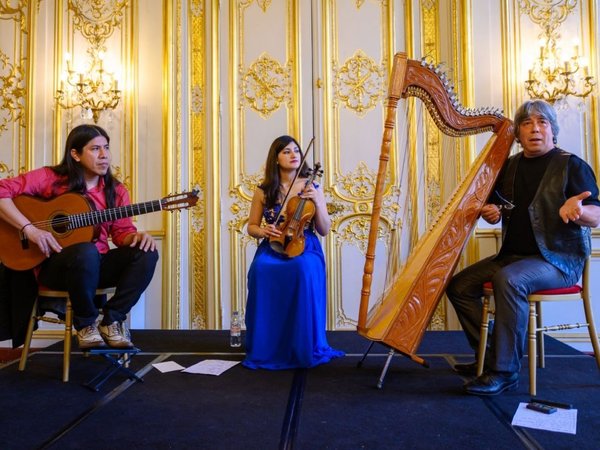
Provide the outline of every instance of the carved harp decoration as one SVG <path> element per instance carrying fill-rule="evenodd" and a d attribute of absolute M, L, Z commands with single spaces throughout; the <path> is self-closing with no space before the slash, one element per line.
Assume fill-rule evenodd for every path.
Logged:
<path fill-rule="evenodd" d="M 489 195 L 513 142 L 512 121 L 504 117 L 499 109 L 487 108 L 474 110 L 461 107 L 444 74 L 424 61 L 408 60 L 405 54 L 399 52 L 395 57 L 389 86 L 384 129 L 363 278 L 358 323 L 358 333 L 371 340 L 380 341 L 422 364 L 426 363 L 415 354 L 433 314 L 456 267 L 460 256 L 478 218 L 482 207 Z M 368 311 L 377 236 L 386 176 L 398 100 L 414 95 L 423 101 L 434 121 L 443 133 L 452 136 L 463 136 L 492 131 L 492 136 L 432 227 L 423 236 L 380 300 Z"/>

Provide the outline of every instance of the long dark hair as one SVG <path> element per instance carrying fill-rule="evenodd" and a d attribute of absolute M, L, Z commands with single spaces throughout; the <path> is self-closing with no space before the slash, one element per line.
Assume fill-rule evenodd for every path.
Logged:
<path fill-rule="evenodd" d="M 277 204 L 280 199 L 280 186 L 281 182 L 279 174 L 278 157 L 279 153 L 288 145 L 293 142 L 297 145 L 300 150 L 300 154 L 303 155 L 302 149 L 297 141 L 292 136 L 284 135 L 275 139 L 272 143 L 267 157 L 263 182 L 258 186 L 264 191 L 265 197 L 265 207 L 272 208 Z M 300 170 L 299 177 L 305 178 L 309 175 L 308 168 L 305 163 Z"/>
<path fill-rule="evenodd" d="M 57 165 L 51 168 L 59 175 L 67 178 L 68 188 L 68 192 L 76 192 L 84 194 L 87 190 L 84 175 L 84 170 L 81 164 L 72 157 L 71 152 L 73 148 L 80 156 L 83 152 L 83 148 L 93 139 L 102 135 L 110 143 L 110 138 L 107 132 L 100 126 L 89 124 L 83 124 L 73 128 L 66 139 L 64 155 L 62 161 Z M 104 183 L 104 191 L 108 208 L 115 207 L 115 188 L 120 182 L 113 175 L 109 166 L 106 174 L 102 176 Z"/>

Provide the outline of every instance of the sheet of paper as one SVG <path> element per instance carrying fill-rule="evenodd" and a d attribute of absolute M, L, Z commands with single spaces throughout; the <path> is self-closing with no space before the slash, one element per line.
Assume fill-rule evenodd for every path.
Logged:
<path fill-rule="evenodd" d="M 572 434 L 576 434 L 577 416 L 577 409 L 565 409 L 557 408 L 557 412 L 551 414 L 547 414 L 532 410 L 526 408 L 527 403 L 520 403 L 512 421 L 512 425 L 530 428 L 566 433 Z"/>
<path fill-rule="evenodd" d="M 152 364 L 154 368 L 158 370 L 163 373 L 167 372 L 176 371 L 180 371 L 184 369 L 184 367 L 173 361 L 165 361 L 167 362 L 163 362 Z"/>
<path fill-rule="evenodd" d="M 215 360 L 204 360 L 183 370 L 183 372 L 201 374 L 213 375 L 217 376 L 239 363 L 239 361 Z"/>

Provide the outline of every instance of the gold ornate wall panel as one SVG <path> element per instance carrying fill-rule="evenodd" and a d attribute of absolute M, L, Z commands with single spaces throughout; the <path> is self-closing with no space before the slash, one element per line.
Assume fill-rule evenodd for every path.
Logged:
<path fill-rule="evenodd" d="M 597 40 L 598 24 L 597 1 L 585 0 L 518 0 L 515 9 L 522 39 L 518 51 L 520 66 L 516 74 L 516 79 L 522 86 L 528 77 L 527 73 L 532 67 L 535 60 L 539 57 L 543 41 L 547 36 L 551 36 L 561 58 L 566 59 L 576 53 L 583 57 L 582 65 L 588 66 L 590 74 L 599 80 L 598 56 L 599 52 Z M 584 99 L 570 96 L 555 103 L 561 128 L 558 138 L 558 145 L 567 150 L 577 154 L 590 163 L 597 173 L 600 168 L 598 135 L 599 131 L 598 116 L 599 112 L 597 99 L 598 91 L 597 85 L 592 94 Z M 528 92 L 521 91 L 524 100 L 528 98 Z"/>
<path fill-rule="evenodd" d="M 600 42 L 599 38 L 600 32 L 600 10 L 598 0 L 588 0 L 586 4 L 587 9 L 584 13 L 584 17 L 587 21 L 589 33 L 590 53 L 590 66 L 594 68 L 594 72 L 598 78 L 600 71 Z M 593 162 L 592 166 L 596 174 L 600 174 L 600 102 L 598 102 L 598 93 L 590 98 L 590 125 L 589 146 L 592 150 Z"/>
<path fill-rule="evenodd" d="M 358 274 L 362 273 L 362 266 L 367 238 L 378 163 L 377 157 L 383 126 L 383 102 L 387 94 L 388 76 L 393 55 L 394 27 L 394 2 L 383 1 L 355 2 L 330 1 L 322 3 L 322 71 L 323 82 L 322 101 L 324 166 L 325 172 L 323 182 L 332 214 L 332 232 L 324 242 L 328 269 L 328 326 L 333 329 L 352 328 L 356 323 L 360 290 Z M 399 210 L 402 206 L 396 147 L 394 143 L 389 181 L 385 195 L 386 208 L 382 222 L 380 246 L 376 263 L 379 267 L 375 272 L 379 286 L 383 285 L 388 244 L 393 230 L 399 227 Z"/>
<path fill-rule="evenodd" d="M 198 187 L 201 199 L 186 221 L 165 213 L 136 218 L 139 227 L 151 231 L 161 242 L 162 275 L 158 269 L 143 312 L 148 327 L 203 329 L 226 326 L 229 309 L 245 310 L 247 272 L 257 244 L 245 232 L 251 195 L 262 177 L 267 151 L 272 140 L 283 133 L 296 136 L 304 147 L 315 134 L 315 159 L 323 163 L 325 174 L 322 180 L 333 221 L 333 230 L 323 241 L 328 266 L 329 329 L 352 329 L 356 322 L 369 218 L 383 125 L 383 110 L 392 53 L 405 50 L 411 58 L 427 57 L 444 63 L 461 102 L 467 106 L 503 106 L 508 116 L 526 97 L 522 81 L 540 29 L 532 18 L 534 1 L 482 2 L 470 0 L 276 0 L 0 0 L 0 178 L 46 164 L 54 164 L 62 156 L 64 140 L 70 128 L 84 121 L 78 108 L 63 110 L 53 100 L 66 68 L 65 53 L 71 53 L 71 64 L 85 70 L 90 60 L 90 48 L 102 49 L 114 63 L 122 98 L 114 112 L 100 114 L 99 123 L 111 133 L 115 172 L 129 186 L 136 202 L 161 197 L 166 193 Z M 399 126 L 394 141 L 376 261 L 374 295 L 385 285 L 386 269 L 402 263 L 420 233 L 430 223 L 472 160 L 477 145 L 456 142 L 450 150 L 417 102 L 408 100 L 399 105 L 397 126 L 409 116 L 420 126 L 406 130 Z M 581 155 L 599 173 L 599 105 L 595 94 L 580 107 L 561 112 L 560 146 Z M 573 8 L 559 26 L 564 40 L 579 36 L 581 49 L 589 59 L 590 71 L 598 78 L 600 16 L 597 0 L 571 0 Z M 498 49 L 497 67 L 487 68 L 473 57 L 481 49 Z M 476 242 L 466 252 L 469 263 L 481 256 Z M 494 86 L 481 86 L 481 75 L 494 71 Z M 446 311 L 437 313 L 432 328 L 444 328 Z M 499 101 L 489 104 L 490 90 Z"/>
<path fill-rule="evenodd" d="M 32 29 L 35 12 L 26 0 L 0 0 L 0 178 L 11 177 L 30 168 L 31 160 L 28 143 L 29 124 L 28 107 L 31 93 L 30 72 Z"/>
<path fill-rule="evenodd" d="M 107 72 L 113 73 L 117 82 L 122 88 L 122 97 L 117 108 L 100 112 L 97 121 L 98 125 L 103 126 L 111 136 L 111 151 L 113 155 L 113 171 L 127 186 L 131 193 L 133 199 L 137 199 L 138 180 L 136 176 L 137 149 L 132 139 L 133 134 L 126 128 L 137 119 L 130 116 L 133 92 L 136 88 L 136 80 L 131 77 L 135 70 L 135 56 L 132 47 L 133 32 L 132 27 L 132 2 L 125 0 L 56 0 L 57 10 L 56 21 L 60 26 L 56 27 L 57 63 L 53 92 L 59 89 L 64 90 L 83 80 L 83 74 L 91 76 L 101 68 Z M 69 130 L 79 124 L 92 120 L 92 111 L 83 109 L 79 106 L 71 107 L 72 103 L 69 99 L 61 101 L 58 97 L 54 106 L 56 115 L 54 163 L 61 159 L 63 151 L 62 146 Z"/>
<path fill-rule="evenodd" d="M 270 144 L 279 135 L 288 134 L 297 138 L 301 143 L 310 141 L 303 135 L 300 117 L 303 103 L 300 98 L 302 92 L 310 92 L 310 82 L 301 74 L 299 16 L 299 2 L 295 0 L 268 1 L 264 0 L 229 0 L 229 57 L 226 63 L 229 85 L 229 125 L 227 129 L 229 170 L 227 175 L 229 200 L 222 205 L 226 228 L 223 232 L 229 236 L 230 255 L 222 255 L 229 264 L 229 269 L 223 281 L 229 288 L 231 310 L 244 311 L 246 298 L 246 276 L 250 261 L 256 248 L 255 242 L 249 238 L 245 230 L 251 198 L 264 173 L 264 164 Z M 312 66 L 307 58 L 306 67 Z"/>
<path fill-rule="evenodd" d="M 426 189 L 424 194 L 425 218 L 425 225 L 428 229 L 439 212 L 442 205 L 445 201 L 442 190 L 442 175 L 451 176 L 452 171 L 443 171 L 444 161 L 442 150 L 443 133 L 439 130 L 432 118 L 428 116 L 424 125 L 424 142 L 425 146 L 424 157 L 425 176 L 424 177 Z M 439 39 L 440 17 L 438 1 L 432 0 L 425 0 L 421 2 L 422 32 L 422 53 L 428 60 L 437 64 L 441 59 L 441 52 Z M 433 316 L 430 329 L 439 330 L 444 330 L 446 323 L 446 303 L 441 301 Z"/>
<path fill-rule="evenodd" d="M 207 154 L 209 150 L 206 129 L 207 107 L 207 65 L 208 58 L 205 32 L 207 25 L 206 4 L 204 0 L 189 1 L 188 10 L 188 19 L 190 38 L 189 60 L 190 64 L 190 153 L 192 185 L 200 190 L 200 200 L 196 208 L 192 209 L 191 220 L 191 241 L 190 252 L 192 257 L 190 261 L 191 290 L 190 305 L 190 324 L 192 329 L 207 329 L 210 322 L 207 289 L 208 284 L 207 261 L 207 249 L 209 244 L 207 234 L 206 203 L 205 199 L 207 190 Z"/>
<path fill-rule="evenodd" d="M 10 176 L 45 165 L 55 165 L 63 155 L 65 138 L 70 130 L 79 123 L 94 122 L 78 108 L 62 108 L 56 101 L 57 92 L 66 81 L 67 55 L 70 67 L 77 76 L 95 73 L 90 63 L 91 52 L 103 52 L 102 68 L 115 74 L 122 96 L 115 111 L 99 113 L 98 123 L 110 133 L 114 173 L 131 189 L 133 202 L 161 198 L 172 186 L 163 183 L 163 162 L 166 151 L 162 141 L 162 90 L 164 62 L 162 48 L 165 43 L 161 0 L 144 0 L 145 8 L 138 9 L 140 1 L 122 0 L 0 0 L 0 177 Z M 170 302 L 174 297 L 160 295 L 164 276 L 160 268 L 156 274 L 132 322 L 138 327 L 158 328 L 162 326 L 162 301 Z M 163 214 L 148 214 L 135 219 L 138 226 L 154 235 L 161 250 L 165 221 Z M 161 260 L 169 267 L 169 256 L 161 252 Z M 148 41 L 159 42 L 148 51 Z M 170 274 L 164 275 L 168 285 Z"/>

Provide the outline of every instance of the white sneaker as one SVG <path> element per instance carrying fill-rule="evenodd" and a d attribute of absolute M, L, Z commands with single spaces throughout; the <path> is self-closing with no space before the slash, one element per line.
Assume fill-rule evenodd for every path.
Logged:
<path fill-rule="evenodd" d="M 77 335 L 78 344 L 80 349 L 85 349 L 101 347 L 105 347 L 106 345 L 95 324 L 94 324 L 77 331 L 76 335 Z"/>
<path fill-rule="evenodd" d="M 108 325 L 99 325 L 99 331 L 101 336 L 108 345 L 113 348 L 129 348 L 134 346 L 130 340 L 129 333 L 124 323 L 116 321 Z"/>

